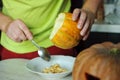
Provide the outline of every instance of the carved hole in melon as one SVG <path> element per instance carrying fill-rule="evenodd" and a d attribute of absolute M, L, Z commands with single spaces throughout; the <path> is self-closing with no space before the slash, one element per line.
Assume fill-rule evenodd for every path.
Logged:
<path fill-rule="evenodd" d="M 99 80 L 101 79 L 88 73 L 85 73 L 86 79 L 87 80 Z"/>
<path fill-rule="evenodd" d="M 51 33 L 50 38 L 49 36 L 50 40 L 54 37 L 57 32 L 62 26 L 64 22 L 65 16 L 65 14 L 64 13 L 60 13 L 57 18 L 55 22 L 55 24 L 53 28 L 53 31 Z"/>

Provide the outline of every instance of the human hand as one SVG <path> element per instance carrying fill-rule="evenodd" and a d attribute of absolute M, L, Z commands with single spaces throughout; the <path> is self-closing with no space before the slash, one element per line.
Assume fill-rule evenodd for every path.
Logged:
<path fill-rule="evenodd" d="M 5 32 L 9 38 L 17 42 L 21 42 L 27 40 L 31 40 L 33 38 L 32 35 L 32 34 L 24 23 L 20 20 L 15 20 L 13 21 L 8 24 L 6 29 Z"/>
<path fill-rule="evenodd" d="M 80 29 L 81 29 L 80 35 L 83 36 L 83 40 L 86 40 L 88 38 L 92 24 L 93 24 L 95 17 L 95 16 L 91 11 L 83 9 L 80 9 L 76 8 L 73 12 L 73 21 L 78 21 L 78 26 L 76 26 Z"/>

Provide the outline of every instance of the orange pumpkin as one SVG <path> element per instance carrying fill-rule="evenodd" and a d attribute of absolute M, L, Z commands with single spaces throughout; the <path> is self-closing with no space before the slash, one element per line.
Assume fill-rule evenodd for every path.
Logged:
<path fill-rule="evenodd" d="M 84 50 L 80 52 L 76 58 L 73 70 L 72 77 L 73 75 L 73 80 L 120 80 L 120 43 L 116 44 L 115 44 L 111 42 L 104 42 L 100 44 L 95 44 L 91 46 L 91 47 Z"/>
<path fill-rule="evenodd" d="M 80 35 L 80 29 L 77 28 L 77 22 L 72 20 L 72 14 L 70 13 L 60 13 L 57 18 L 55 22 L 55 23 L 54 27 L 50 36 L 50 40 L 54 43 L 54 45 L 63 49 L 67 49 L 77 46 L 82 37 Z"/>

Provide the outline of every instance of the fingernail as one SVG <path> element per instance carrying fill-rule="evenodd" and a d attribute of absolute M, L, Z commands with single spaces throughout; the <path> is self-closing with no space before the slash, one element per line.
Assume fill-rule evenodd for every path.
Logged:
<path fill-rule="evenodd" d="M 86 41 L 86 38 L 83 38 L 83 41 Z"/>
<path fill-rule="evenodd" d="M 74 17 L 72 17 L 72 20 L 75 21 L 77 19 Z"/>
<path fill-rule="evenodd" d="M 77 28 L 80 29 L 81 29 L 81 25 L 82 24 L 78 23 Z"/>
<path fill-rule="evenodd" d="M 32 40 L 34 38 L 31 36 L 29 36 L 29 40 Z"/>
<path fill-rule="evenodd" d="M 84 34 L 81 30 L 80 35 L 83 36 L 84 36 Z"/>

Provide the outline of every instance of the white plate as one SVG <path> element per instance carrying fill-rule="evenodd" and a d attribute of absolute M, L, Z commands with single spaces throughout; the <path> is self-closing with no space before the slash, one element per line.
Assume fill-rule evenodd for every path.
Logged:
<path fill-rule="evenodd" d="M 26 66 L 28 70 L 34 73 L 40 74 L 39 75 L 43 78 L 48 80 L 52 80 L 50 79 L 54 80 L 58 79 L 57 80 L 61 78 L 63 78 L 68 75 L 72 73 L 74 63 L 75 59 L 76 58 L 69 56 L 57 55 L 53 55 L 52 54 L 51 59 L 49 62 L 44 60 L 40 57 L 35 58 L 29 61 L 28 62 Z M 49 67 L 54 64 L 58 64 L 63 68 L 68 70 L 68 71 L 60 73 L 54 73 L 56 74 L 51 73 L 47 74 L 49 73 L 43 73 L 42 70 L 47 67 Z"/>

